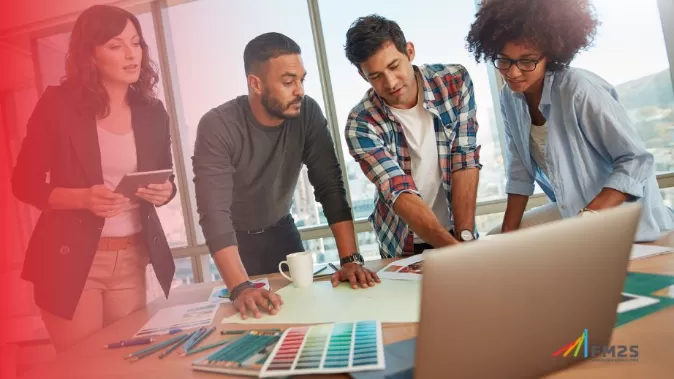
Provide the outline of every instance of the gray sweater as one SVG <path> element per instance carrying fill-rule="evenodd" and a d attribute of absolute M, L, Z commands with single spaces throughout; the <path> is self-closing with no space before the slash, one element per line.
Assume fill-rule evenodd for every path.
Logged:
<path fill-rule="evenodd" d="M 266 127 L 259 124 L 253 116 L 246 96 L 241 96 L 208 111 L 199 122 L 193 157 L 194 180 L 199 221 L 211 254 L 229 246 L 237 245 L 235 230 L 241 231 L 262 229 L 272 225 L 289 213 L 302 164 L 307 164 L 309 179 L 314 188 L 316 200 L 321 203 L 329 224 L 352 219 L 351 210 L 347 201 L 339 163 L 336 156 L 326 120 L 318 104 L 312 98 L 305 96 L 299 117 L 285 121 L 279 127 Z"/>

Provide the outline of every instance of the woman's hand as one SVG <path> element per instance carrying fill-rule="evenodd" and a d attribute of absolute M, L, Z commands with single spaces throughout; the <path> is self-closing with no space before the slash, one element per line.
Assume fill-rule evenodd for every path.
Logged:
<path fill-rule="evenodd" d="M 109 189 L 104 185 L 95 185 L 85 191 L 84 202 L 85 208 L 88 209 L 99 217 L 109 218 L 114 216 L 129 208 L 130 204 L 130 200 L 122 195 L 114 192 Z"/>
<path fill-rule="evenodd" d="M 137 196 L 155 205 L 161 205 L 167 202 L 170 198 L 173 191 L 173 185 L 169 180 L 161 184 L 150 184 L 145 188 L 139 188 L 136 193 Z"/>

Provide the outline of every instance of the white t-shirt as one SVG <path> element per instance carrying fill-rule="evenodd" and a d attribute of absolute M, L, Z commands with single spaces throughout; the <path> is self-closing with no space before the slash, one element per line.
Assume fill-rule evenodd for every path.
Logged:
<path fill-rule="evenodd" d="M 408 146 L 411 159 L 412 177 L 423 200 L 431 209 L 442 226 L 447 230 L 451 227 L 449 209 L 442 184 L 442 175 L 438 156 L 437 141 L 433 121 L 433 116 L 423 105 L 423 98 L 420 91 L 420 97 L 416 106 L 410 109 L 399 109 L 391 107 L 391 111 L 395 117 L 401 124 Z M 414 238 L 415 243 L 425 242 L 415 233 Z"/>
<path fill-rule="evenodd" d="M 125 174 L 137 171 L 137 158 L 135 140 L 133 131 L 122 135 L 115 134 L 99 127 L 98 130 L 98 138 L 101 155 L 102 172 L 105 186 L 114 190 Z M 123 237 L 132 235 L 141 231 L 142 226 L 138 203 L 132 201 L 129 208 L 115 216 L 105 219 L 105 223 L 102 231 L 102 237 Z"/>
<path fill-rule="evenodd" d="M 530 152 L 533 159 L 545 174 L 546 176 L 548 175 L 547 166 L 545 159 L 545 152 L 547 141 L 547 120 L 542 126 L 538 126 L 533 124 L 531 125 L 530 140 Z"/>

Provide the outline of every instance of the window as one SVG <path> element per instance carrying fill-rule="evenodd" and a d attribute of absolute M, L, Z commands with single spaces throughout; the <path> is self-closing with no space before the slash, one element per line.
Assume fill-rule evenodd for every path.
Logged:
<path fill-rule="evenodd" d="M 478 192 L 479 201 L 505 198 L 505 174 L 487 68 L 484 64 L 477 65 L 464 46 L 467 32 L 476 11 L 475 1 L 450 2 L 434 0 L 424 3 L 425 9 L 433 9 L 420 18 L 410 11 L 410 7 L 399 2 L 377 1 L 360 2 L 357 7 L 345 7 L 342 3 L 331 1 L 320 1 L 320 10 L 335 101 L 340 130 L 342 134 L 349 111 L 362 98 L 369 86 L 360 76 L 345 56 L 344 49 L 346 32 L 352 23 L 359 17 L 374 13 L 398 22 L 407 39 L 415 44 L 416 51 L 415 64 L 434 63 L 456 63 L 464 65 L 469 72 L 473 81 L 477 105 L 477 119 L 480 126 L 478 133 L 478 143 L 482 145 L 481 158 L 483 165 Z M 369 216 L 373 208 L 375 188 L 362 172 L 360 168 L 348 152 L 343 134 L 339 139 L 344 151 L 352 201 L 356 217 L 360 218 Z M 451 23 L 446 17 L 451 13 Z"/>
<path fill-rule="evenodd" d="M 174 258 L 175 268 L 175 274 L 171 286 L 173 288 L 195 283 L 192 265 L 192 257 Z M 148 265 L 146 273 L 146 285 L 147 303 L 149 303 L 156 299 L 164 297 L 163 291 L 157 279 L 152 265 Z"/>
<path fill-rule="evenodd" d="M 259 0 L 240 2 L 225 2 L 217 0 L 200 0 L 170 7 L 168 11 L 168 22 L 177 70 L 176 93 L 182 116 L 180 123 L 182 142 L 190 192 L 194 194 L 193 181 L 192 158 L 198 123 L 202 116 L 212 108 L 247 93 L 247 84 L 243 64 L 243 53 L 246 43 L 260 34 L 274 31 L 287 35 L 300 45 L 304 64 L 308 74 L 305 83 L 305 92 L 322 106 L 323 100 L 307 5 L 303 2 L 292 4 Z M 312 189 L 304 168 L 297 184 L 292 212 L 298 226 L 316 226 L 319 222 Z M 198 243 L 205 242 L 196 211 L 196 199 L 191 196 Z"/>
<path fill-rule="evenodd" d="M 324 238 L 302 241 L 306 251 L 312 252 L 314 255 L 314 260 L 315 264 L 320 264 L 330 262 L 339 262 L 339 255 L 337 249 L 335 238 L 330 237 L 328 238 Z M 377 241 L 373 232 L 364 232 L 356 234 L 359 242 L 360 252 L 363 256 L 365 260 L 372 260 L 381 258 Z"/>
<path fill-rule="evenodd" d="M 339 262 L 339 257 L 335 239 L 331 237 L 311 240 L 304 240 L 303 244 L 306 251 L 311 251 L 314 255 L 314 263 L 319 264 L 329 262 Z M 381 258 L 377 239 L 373 232 L 362 232 L 357 234 L 357 238 L 359 243 L 360 252 L 364 257 L 365 260 L 375 260 Z M 494 227 L 501 224 L 505 212 L 476 216 L 476 225 L 481 235 L 485 235 Z"/>
<path fill-rule="evenodd" d="M 674 209 L 674 187 L 670 187 L 666 188 L 660 190 L 661 194 L 663 198 L 665 205 L 673 209 Z"/>
<path fill-rule="evenodd" d="M 487 214 L 476 216 L 476 227 L 480 235 L 480 237 L 488 235 L 491 230 L 498 227 L 499 231 L 504 218 L 505 212 L 500 212 L 496 213 Z"/>
<path fill-rule="evenodd" d="M 40 91 L 49 86 L 54 86 L 58 85 L 65 74 L 65 58 L 68 50 L 70 31 L 41 38 L 36 41 L 36 45 L 39 62 L 39 72 L 41 76 L 39 81 L 42 85 Z"/>
<path fill-rule="evenodd" d="M 65 58 L 68 48 L 70 36 L 70 32 L 66 32 L 36 39 L 38 70 L 41 76 L 40 81 L 44 88 L 51 85 L 58 85 L 65 74 Z M 181 192 L 179 188 L 176 197 L 165 206 L 156 208 L 170 246 L 175 247 L 186 246 L 186 240 L 185 227 L 180 200 Z M 136 15 L 141 25 L 143 35 L 149 47 L 150 57 L 155 63 L 159 63 L 156 38 L 151 13 Z M 157 97 L 165 103 L 163 84 L 160 78 L 157 88 Z"/>
<path fill-rule="evenodd" d="M 674 92 L 657 0 L 646 0 L 637 7 L 629 6 L 617 6 L 614 0 L 594 0 L 595 9 L 601 22 L 593 47 L 579 55 L 572 65 L 593 71 L 615 86 L 622 104 L 627 110 L 637 131 L 655 158 L 657 173 L 674 172 Z"/>

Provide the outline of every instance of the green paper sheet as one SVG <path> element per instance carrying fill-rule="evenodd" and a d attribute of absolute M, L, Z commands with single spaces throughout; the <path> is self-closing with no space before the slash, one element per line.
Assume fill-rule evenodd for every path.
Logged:
<path fill-rule="evenodd" d="M 284 303 L 279 313 L 273 316 L 266 316 L 258 319 L 251 317 L 243 321 L 238 313 L 223 319 L 221 323 L 256 324 L 291 324 L 339 322 L 352 322 L 362 320 L 377 320 L 384 322 L 400 323 L 405 322 L 419 322 L 421 281 L 383 280 L 371 288 L 352 289 L 348 283 L 342 283 L 334 289 L 329 281 L 314 282 L 311 287 L 297 289 L 291 284 L 277 291 L 282 298 Z"/>
<path fill-rule="evenodd" d="M 674 299 L 665 297 L 655 296 L 652 293 L 668 286 L 674 284 L 674 276 L 660 275 L 630 272 L 627 276 L 623 292 L 660 299 L 659 303 L 627 312 L 618 314 L 615 325 L 615 328 L 668 307 L 674 305 Z"/>

